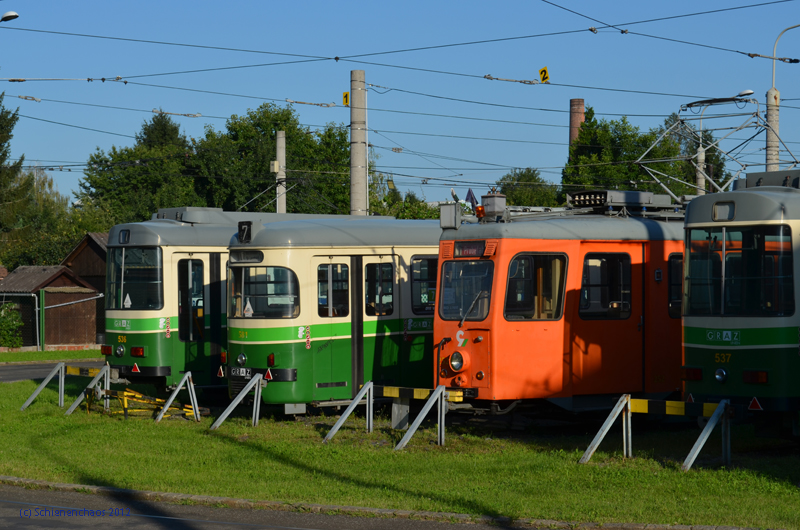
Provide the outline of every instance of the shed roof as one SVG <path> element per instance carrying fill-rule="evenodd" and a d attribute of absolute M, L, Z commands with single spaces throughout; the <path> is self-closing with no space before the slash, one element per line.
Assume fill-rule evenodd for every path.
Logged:
<path fill-rule="evenodd" d="M 30 293 L 46 287 L 52 283 L 59 277 L 63 275 L 68 277 L 73 286 L 87 288 L 95 291 L 92 286 L 83 280 L 66 267 L 61 265 L 54 266 L 20 266 L 9 274 L 0 285 L 0 293 Z"/>
<path fill-rule="evenodd" d="M 99 248 L 102 254 L 107 254 L 108 233 L 96 233 L 87 233 L 79 242 L 62 261 L 61 264 L 69 266 L 80 252 L 91 242 L 95 243 Z"/>

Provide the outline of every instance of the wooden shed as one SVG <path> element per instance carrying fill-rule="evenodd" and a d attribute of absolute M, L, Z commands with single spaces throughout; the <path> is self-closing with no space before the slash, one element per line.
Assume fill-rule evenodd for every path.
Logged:
<path fill-rule="evenodd" d="M 95 301 L 99 295 L 98 290 L 77 276 L 66 267 L 60 266 L 21 266 L 10 273 L 0 284 L 0 302 L 17 303 L 25 325 L 23 331 L 24 346 L 39 346 L 42 350 L 47 346 L 96 344 L 96 320 Z M 43 304 L 45 308 L 43 323 L 34 308 Z M 44 329 L 43 344 L 40 329 Z"/>
<path fill-rule="evenodd" d="M 74 273 L 89 284 L 99 293 L 104 293 L 106 277 L 106 264 L 108 233 L 87 233 L 71 252 L 62 260 L 61 264 L 67 267 Z M 98 298 L 95 302 L 96 318 L 96 334 L 100 335 L 105 333 L 105 302 L 103 298 Z M 97 343 L 104 343 L 104 339 L 98 338 Z"/>

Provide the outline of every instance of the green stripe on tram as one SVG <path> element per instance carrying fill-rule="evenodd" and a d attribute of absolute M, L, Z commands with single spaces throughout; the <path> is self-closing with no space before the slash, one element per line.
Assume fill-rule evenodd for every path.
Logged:
<path fill-rule="evenodd" d="M 229 328 L 229 334 L 230 340 L 238 342 L 286 342 L 301 341 L 306 339 L 306 326 L 297 324 L 292 326 L 258 328 L 238 327 L 234 321 Z M 433 333 L 433 318 L 415 318 L 413 319 L 383 319 L 375 321 L 365 321 L 364 326 L 364 336 L 371 336 L 385 334 L 400 334 L 407 330 L 410 334 L 425 333 Z M 322 337 L 349 337 L 351 333 L 351 323 L 349 319 L 337 322 L 311 324 L 310 329 L 310 337 L 312 341 Z"/>

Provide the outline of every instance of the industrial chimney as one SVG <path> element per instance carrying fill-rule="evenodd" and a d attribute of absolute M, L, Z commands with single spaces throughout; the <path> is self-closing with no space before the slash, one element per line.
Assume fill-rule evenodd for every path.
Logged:
<path fill-rule="evenodd" d="M 581 125 L 585 120 L 584 107 L 584 99 L 570 99 L 570 119 L 569 140 L 570 146 L 578 136 L 579 129 Z"/>

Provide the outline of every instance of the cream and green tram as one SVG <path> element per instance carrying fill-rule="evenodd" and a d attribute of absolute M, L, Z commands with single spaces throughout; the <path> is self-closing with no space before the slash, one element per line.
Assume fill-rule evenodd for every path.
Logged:
<path fill-rule="evenodd" d="M 159 210 L 149 221 L 114 226 L 109 232 L 106 286 L 106 339 L 101 348 L 115 374 L 131 383 L 152 384 L 162 389 L 176 385 L 187 371 L 191 371 L 195 384 L 201 386 L 227 386 L 219 366 L 227 338 L 226 292 L 228 245 L 241 220 L 261 224 L 283 219 L 321 217 L 293 214 L 225 212 L 216 208 L 183 207 Z"/>
<path fill-rule="evenodd" d="M 304 413 L 306 404 L 321 406 L 338 404 L 355 396 L 363 382 L 395 386 L 431 388 L 433 312 L 435 307 L 438 242 L 441 231 L 438 222 L 367 218 L 354 219 L 288 221 L 262 226 L 253 225 L 250 239 L 235 237 L 230 246 L 227 374 L 231 397 L 237 394 L 257 372 L 263 374 L 268 383 L 261 393 L 264 403 L 284 404 L 287 412 Z"/>
<path fill-rule="evenodd" d="M 684 339 L 683 379 L 686 400 L 697 402 L 718 402 L 724 398 L 743 407 L 751 417 L 767 421 L 771 426 L 800 436 L 800 386 L 797 382 L 800 375 L 800 316 L 797 311 L 798 285 L 793 279 L 800 263 L 796 257 L 800 231 L 800 170 L 747 175 L 746 188 L 740 185 L 736 191 L 705 195 L 693 200 L 686 211 L 685 290 L 683 307 Z"/>

